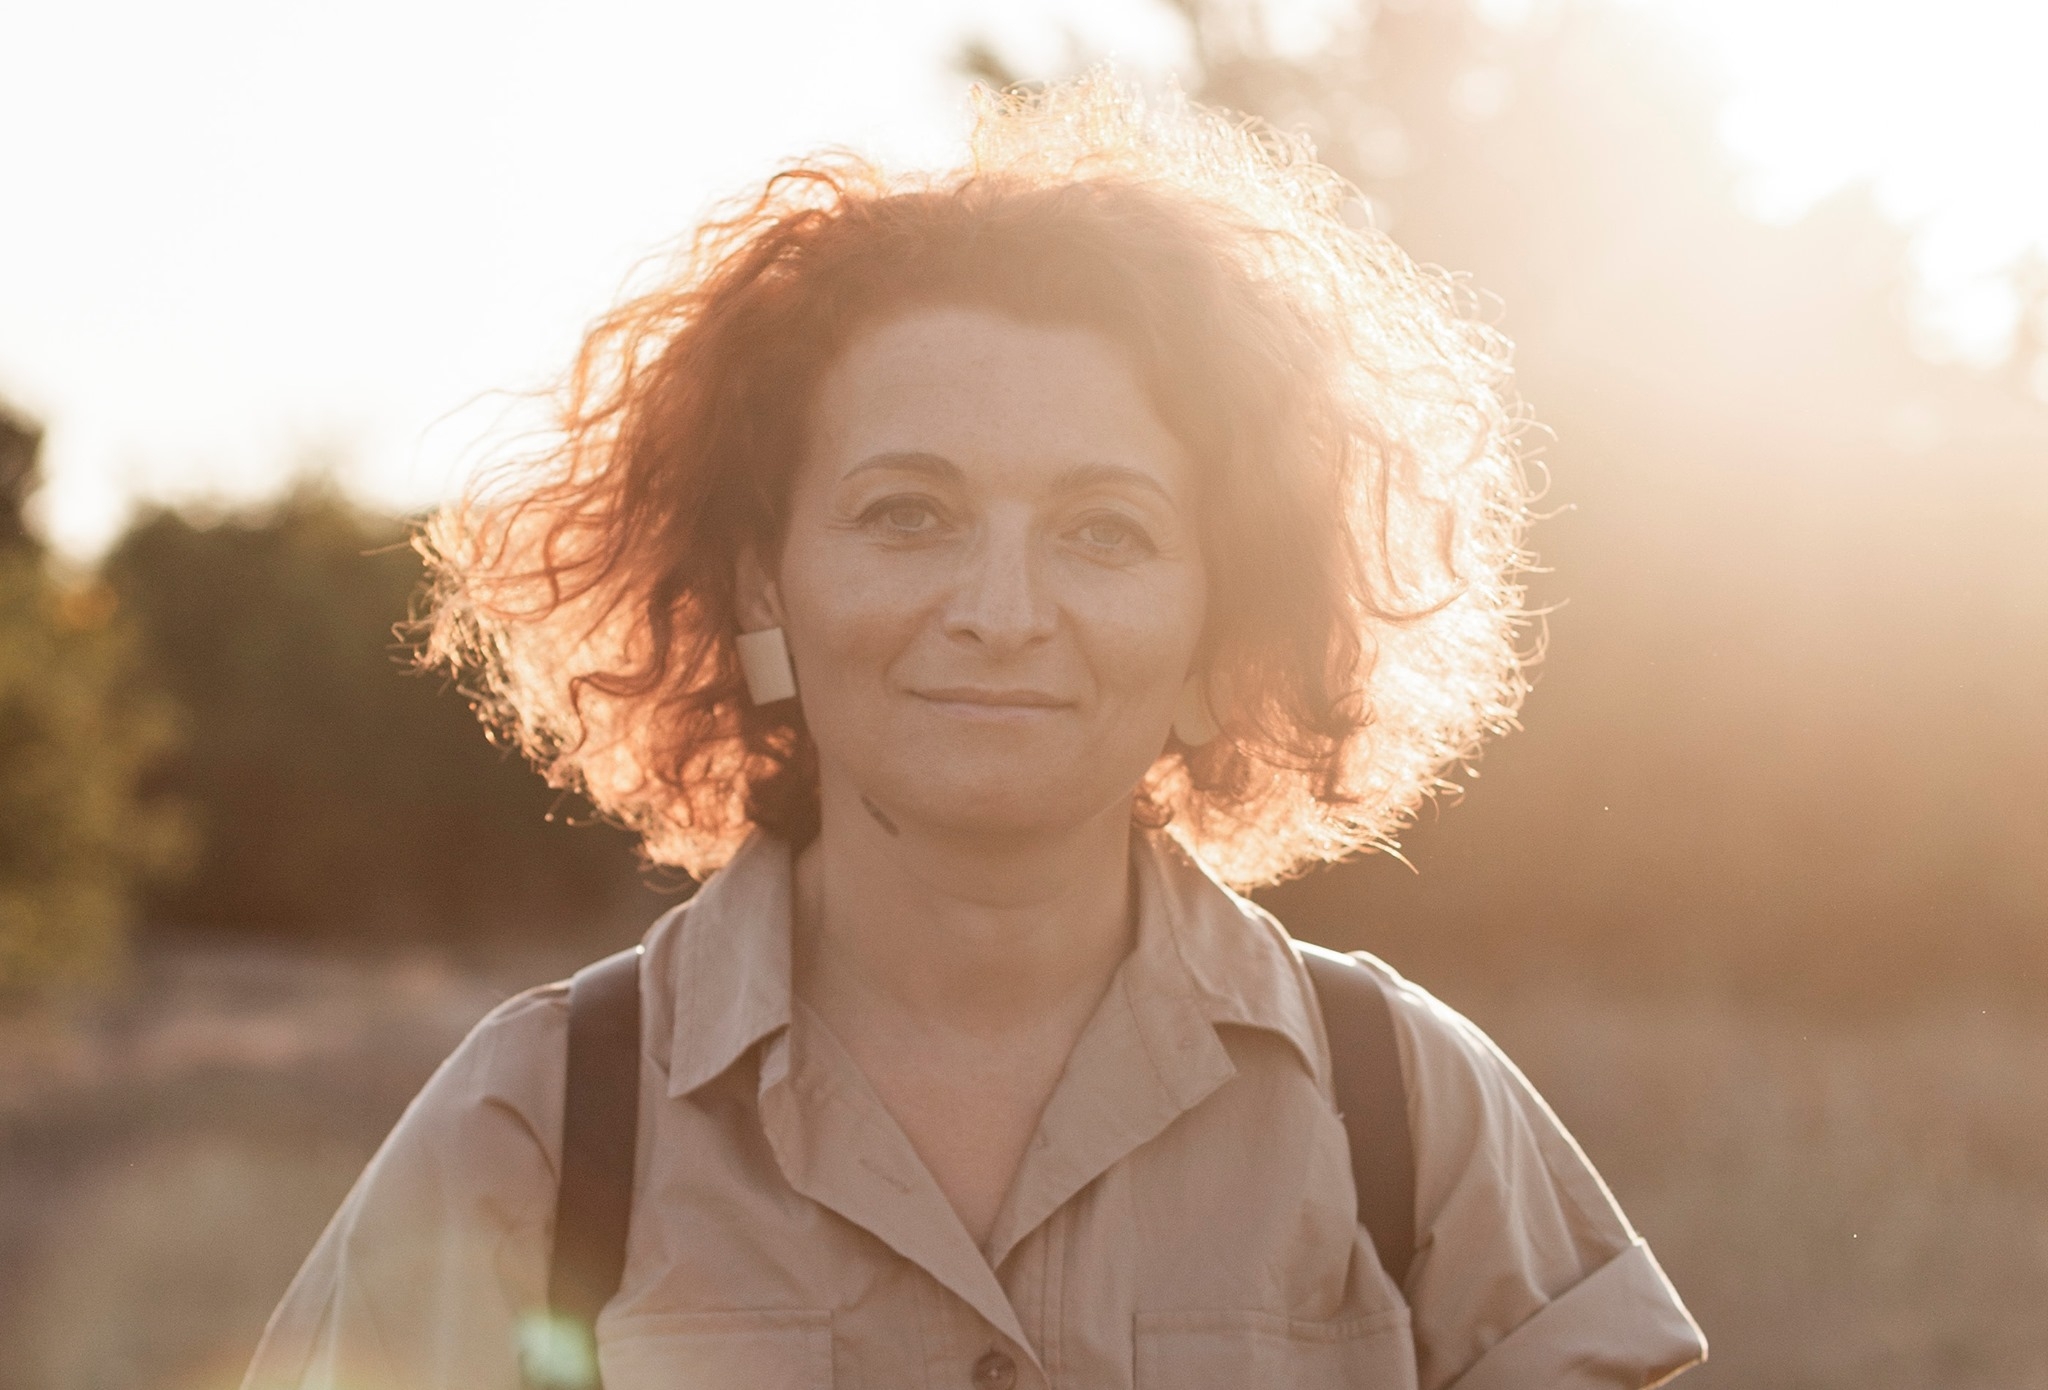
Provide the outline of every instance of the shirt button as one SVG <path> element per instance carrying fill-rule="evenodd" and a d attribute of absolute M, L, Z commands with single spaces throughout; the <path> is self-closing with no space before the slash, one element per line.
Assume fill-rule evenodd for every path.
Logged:
<path fill-rule="evenodd" d="M 972 1370 L 972 1384 L 976 1390 L 1012 1390 L 1016 1381 L 1016 1365 L 1011 1357 L 999 1351 L 991 1350 L 978 1360 Z"/>

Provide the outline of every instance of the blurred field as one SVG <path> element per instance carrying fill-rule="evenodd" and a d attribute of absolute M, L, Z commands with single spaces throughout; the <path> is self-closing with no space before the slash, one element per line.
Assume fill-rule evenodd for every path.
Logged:
<path fill-rule="evenodd" d="M 1691 1387 L 2031 1387 L 2048 1385 L 2048 1086 L 2048 1022 L 1970 1008 L 1928 1008 L 1908 1016 L 1820 1029 L 1790 1016 L 1709 1003 L 1671 1004 L 1564 997 L 1550 991 L 1515 1005 L 1471 1010 L 1531 1076 L 1587 1148 L 1708 1334 L 1713 1359 L 1680 1382 Z"/>
<path fill-rule="evenodd" d="M 67 1019 L 0 1016 L 0 1386 L 13 1390 L 202 1390 L 235 1384 L 265 1317 L 355 1175 L 426 1076 L 475 1020 L 515 988 L 559 974 L 575 962 L 523 956 L 484 970 L 460 970 L 433 956 L 398 956 L 372 961 L 319 958 L 274 947 L 153 949 L 140 959 L 119 1000 Z"/>
<path fill-rule="evenodd" d="M 1815 1030 L 1784 1015 L 1711 1004 L 1573 997 L 1549 988 L 1517 998 L 1460 1001 L 1521 1063 L 1589 1149 L 1709 1333 L 1714 1360 L 1685 1379 L 1690 1387 L 2048 1387 L 2048 1069 L 2048 1023 L 1968 1007 Z M 67 1020 L 10 1020 L 0 1046 L 0 1381 L 13 1390 L 207 1390 L 232 1385 L 269 1309 L 370 1151 L 428 1072 L 474 1019 L 514 988 L 559 974 L 574 961 L 530 951 L 469 968 L 426 955 L 355 961 L 260 947 L 184 947 L 147 954 L 122 1002 Z"/>

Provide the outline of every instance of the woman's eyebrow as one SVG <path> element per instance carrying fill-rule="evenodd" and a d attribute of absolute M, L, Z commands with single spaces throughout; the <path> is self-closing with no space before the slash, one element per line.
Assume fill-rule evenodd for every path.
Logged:
<path fill-rule="evenodd" d="M 956 482 L 961 476 L 958 466 L 942 456 L 922 451 L 886 451 L 868 457 L 848 470 L 842 477 L 842 481 L 867 472 L 883 470 L 908 472 L 924 475 L 940 481 Z"/>
<path fill-rule="evenodd" d="M 1059 484 L 1064 491 L 1082 491 L 1099 488 L 1134 488 L 1150 492 L 1169 507 L 1176 507 L 1178 503 L 1166 486 L 1148 472 L 1122 465 L 1093 463 L 1074 466 L 1060 475 Z"/>
<path fill-rule="evenodd" d="M 1164 484 L 1145 471 L 1124 465 L 1099 463 L 1073 465 L 1058 475 L 1055 485 L 1062 492 L 1082 492 L 1090 490 L 1124 488 L 1147 492 L 1170 508 L 1177 507 L 1176 499 Z M 923 451 L 883 451 L 864 459 L 847 470 L 841 480 L 845 482 L 870 471 L 906 472 L 922 475 L 941 482 L 958 483 L 963 476 L 959 467 L 943 456 Z"/>

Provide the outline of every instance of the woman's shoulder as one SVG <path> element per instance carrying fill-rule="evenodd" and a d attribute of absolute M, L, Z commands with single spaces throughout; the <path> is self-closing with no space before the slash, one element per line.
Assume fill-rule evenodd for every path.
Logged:
<path fill-rule="evenodd" d="M 568 1013 L 568 983 L 564 981 L 532 987 L 503 1001 L 477 1021 L 416 1094 L 365 1171 L 357 1197 L 374 1195 L 409 1208 L 430 1194 L 474 1196 L 492 1204 L 517 1195 L 521 1206 L 551 1185 L 559 1160 Z"/>
<path fill-rule="evenodd" d="M 524 1116 L 543 1134 L 554 1133 L 560 1126 L 546 1122 L 559 1116 L 561 1090 L 566 1067 L 566 1042 L 569 1011 L 569 982 L 565 979 L 529 988 L 502 1001 L 481 1018 L 442 1064 L 421 1094 L 421 1102 L 433 1096 L 445 1103 L 500 1106 Z"/>
<path fill-rule="evenodd" d="M 1476 1022 L 1382 960 L 1366 952 L 1353 952 L 1353 959 L 1375 976 L 1388 1001 L 1416 1134 L 1438 1148 L 1481 1142 L 1488 1131 L 1525 1131 L 1569 1167 L 1591 1171 L 1581 1150 L 1523 1072 Z M 1602 1186 L 1595 1205 L 1612 1206 Z"/>
<path fill-rule="evenodd" d="M 465 1065 L 482 1073 L 522 1067 L 537 1047 L 542 1049 L 566 1036 L 570 980 L 565 978 L 523 989 L 496 1004 L 473 1025 L 443 1065 Z"/>
<path fill-rule="evenodd" d="M 1443 1207 L 1460 1188 L 1489 1176 L 1472 1170 L 1484 1164 L 1502 1184 L 1524 1186 L 1539 1182 L 1563 1205 L 1572 1240 L 1587 1258 L 1610 1256 L 1635 1241 L 1635 1233 L 1582 1149 L 1524 1073 L 1477 1023 L 1375 955 L 1354 951 L 1352 958 L 1374 975 L 1389 1003 L 1417 1155 L 1417 1199 L 1423 1212 Z"/>
<path fill-rule="evenodd" d="M 420 1382 L 453 1386 L 510 1382 L 514 1313 L 542 1296 L 549 1203 L 559 1159 L 561 1099 L 568 1011 L 566 984 L 550 984 L 519 993 L 486 1013 L 428 1079 L 372 1158 L 275 1311 L 244 1383 L 248 1390 L 340 1390 L 348 1385 L 394 1384 L 417 1368 L 439 1368 Z"/>
<path fill-rule="evenodd" d="M 1551 1383 L 1569 1349 L 1588 1335 L 1649 1382 L 1699 1359 L 1705 1347 L 1696 1326 L 1584 1150 L 1521 1070 L 1476 1023 L 1380 959 L 1360 952 L 1355 958 L 1377 978 L 1388 1001 L 1401 1062 L 1415 1152 L 1417 1258 L 1408 1284 L 1426 1383 L 1446 1384 L 1485 1363 L 1476 1383 Z"/>
<path fill-rule="evenodd" d="M 572 979 L 566 978 L 529 988 L 504 1000 L 476 1022 L 423 1088 L 393 1133 L 393 1138 L 463 1144 L 482 1138 L 502 1148 L 513 1131 L 540 1154 L 551 1174 L 559 1162 Z M 640 979 L 643 1038 L 659 1033 L 670 1015 L 668 988 L 678 936 L 688 903 L 663 912 L 643 934 Z"/>

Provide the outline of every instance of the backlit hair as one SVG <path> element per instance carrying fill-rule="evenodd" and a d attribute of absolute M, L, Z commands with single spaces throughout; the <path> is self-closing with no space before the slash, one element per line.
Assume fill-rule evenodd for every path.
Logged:
<path fill-rule="evenodd" d="M 802 843 L 817 827 L 816 761 L 797 701 L 752 708 L 736 657 L 735 556 L 748 543 L 775 555 L 815 383 L 858 330 L 921 305 L 967 305 L 1101 332 L 1130 356 L 1158 414 L 1195 463 L 1210 597 L 1202 655 L 1223 736 L 1196 749 L 1170 738 L 1137 795 L 1138 818 L 1167 826 L 1229 883 L 1249 887 L 1366 847 L 1385 847 L 1453 764 L 1512 721 L 1525 689 L 1518 654 L 1520 542 L 1528 514 L 1501 338 L 1476 320 L 1449 276 L 1419 268 L 1385 236 L 1358 226 L 1356 193 L 1297 142 L 1171 96 L 1145 97 L 1100 73 L 1028 94 L 979 92 L 967 163 L 947 172 L 902 177 L 836 152 L 791 165 L 702 225 L 658 285 L 618 306 L 592 328 L 560 393 L 556 430 L 541 453 L 498 465 L 428 523 L 419 542 L 434 577 L 424 659 L 462 673 L 492 731 L 526 751 L 548 778 L 639 833 L 648 858 L 702 876 L 725 861 L 753 825 Z"/>

